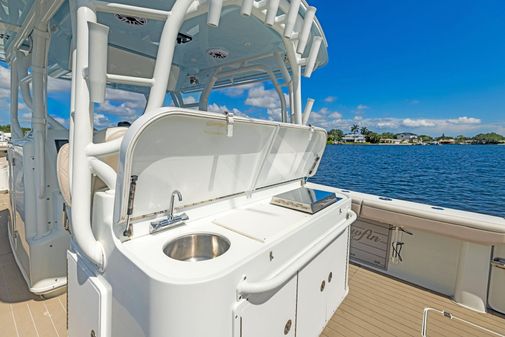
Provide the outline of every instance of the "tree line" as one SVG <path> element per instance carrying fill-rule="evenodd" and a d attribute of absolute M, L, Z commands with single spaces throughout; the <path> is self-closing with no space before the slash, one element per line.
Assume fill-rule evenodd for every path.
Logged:
<path fill-rule="evenodd" d="M 11 132 L 10 125 L 0 125 L 0 132 L 6 133 L 10 133 Z M 29 128 L 25 128 L 23 127 L 22 129 L 25 134 L 26 132 L 32 130 Z"/>
<path fill-rule="evenodd" d="M 416 135 L 418 140 L 427 143 L 444 140 L 448 140 L 453 139 L 455 143 L 464 143 L 487 144 L 496 144 L 505 142 L 505 136 L 493 132 L 491 133 L 481 133 L 472 137 L 468 137 L 461 135 L 454 137 L 450 137 L 443 134 L 438 137 L 434 137 L 427 135 Z M 365 126 L 360 127 L 359 125 L 355 124 L 350 127 L 351 133 L 363 135 L 368 143 L 380 143 L 381 139 L 398 139 L 398 134 L 390 132 L 377 133 L 369 129 Z M 334 143 L 341 142 L 345 135 L 344 131 L 337 129 L 333 129 L 328 132 L 328 143 Z"/>

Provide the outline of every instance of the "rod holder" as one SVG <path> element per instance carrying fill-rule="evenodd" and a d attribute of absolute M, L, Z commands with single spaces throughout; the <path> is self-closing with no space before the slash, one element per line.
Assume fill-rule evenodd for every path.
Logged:
<path fill-rule="evenodd" d="M 302 122 L 303 125 L 307 125 L 315 100 L 311 98 L 308 98 L 305 108 L 303 113 Z"/>
<path fill-rule="evenodd" d="M 89 57 L 87 73 L 89 84 L 91 101 L 98 103 L 102 103 L 105 101 L 107 66 L 108 39 L 109 27 L 104 25 L 92 22 L 88 22 L 89 38 Z"/>
<path fill-rule="evenodd" d="M 291 38 L 298 15 L 301 2 L 301 0 L 293 0 L 289 9 L 286 20 L 285 25 L 284 33 L 284 37 L 289 38 Z"/>
<path fill-rule="evenodd" d="M 280 2 L 280 0 L 270 0 L 268 1 L 267 14 L 265 20 L 265 24 L 270 25 L 268 26 L 273 26 L 275 22 L 275 18 L 276 18 Z"/>
<path fill-rule="evenodd" d="M 297 49 L 297 53 L 302 54 L 304 53 L 308 40 L 314 19 L 315 18 L 316 8 L 312 6 L 309 6 L 306 11 L 303 24 L 302 29 L 299 35 L 299 39 Z"/>
<path fill-rule="evenodd" d="M 252 12 L 254 0 L 243 0 L 242 2 L 241 11 L 241 15 L 248 16 L 250 16 Z"/>
<path fill-rule="evenodd" d="M 317 36 L 313 38 L 311 47 L 309 53 L 308 59 L 305 70 L 304 75 L 305 77 L 310 78 L 314 70 L 318 55 L 321 45 L 323 38 L 319 36 Z"/>
<path fill-rule="evenodd" d="M 224 0 L 210 0 L 209 3 L 209 8 L 207 20 L 207 24 L 212 27 L 217 27 L 219 24 L 222 9 L 223 1 Z"/>

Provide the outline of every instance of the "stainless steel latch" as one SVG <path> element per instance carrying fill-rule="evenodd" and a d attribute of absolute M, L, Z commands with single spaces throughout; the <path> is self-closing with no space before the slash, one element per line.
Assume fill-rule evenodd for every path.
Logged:
<path fill-rule="evenodd" d="M 501 269 L 505 269 L 505 258 L 497 257 L 491 261 L 491 265 L 493 266 Z"/>
<path fill-rule="evenodd" d="M 225 112 L 226 116 L 227 126 L 227 137 L 231 137 L 233 136 L 234 118 L 234 114 L 231 112 Z"/>

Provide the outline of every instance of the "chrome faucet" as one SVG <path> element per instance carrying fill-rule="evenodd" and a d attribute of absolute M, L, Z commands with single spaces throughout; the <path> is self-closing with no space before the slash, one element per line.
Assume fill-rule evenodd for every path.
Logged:
<path fill-rule="evenodd" d="M 173 219 L 173 215 L 175 200 L 175 199 L 176 194 L 180 203 L 182 200 L 182 195 L 179 190 L 174 190 L 171 195 L 171 196 L 169 208 L 168 220 Z"/>
<path fill-rule="evenodd" d="M 174 216 L 174 212 L 175 196 L 179 199 L 177 200 L 182 201 L 182 194 L 178 190 L 174 190 L 171 195 L 170 203 L 169 205 L 168 214 L 166 218 L 158 221 L 151 222 L 151 226 L 150 233 L 155 233 L 172 227 L 177 226 L 182 224 L 190 218 L 184 213 Z"/>

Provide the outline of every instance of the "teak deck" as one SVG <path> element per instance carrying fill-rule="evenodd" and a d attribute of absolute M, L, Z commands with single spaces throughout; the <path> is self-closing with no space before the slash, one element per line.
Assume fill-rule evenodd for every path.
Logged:
<path fill-rule="evenodd" d="M 476 313 L 458 305 L 448 298 L 352 264 L 349 275 L 350 292 L 320 337 L 355 336 L 420 336 L 424 308 L 431 308 L 451 313 L 457 319 L 451 319 L 433 311 L 429 313 L 427 336 L 434 336 L 492 336 L 505 335 L 505 319 L 497 315 Z M 8 195 L 4 194 L 0 196 L 0 337 L 66 337 L 66 294 L 43 300 L 31 294 L 28 290 L 11 252 L 7 237 L 8 209 Z M 470 322 L 498 334 L 492 334 L 465 322 Z"/>

